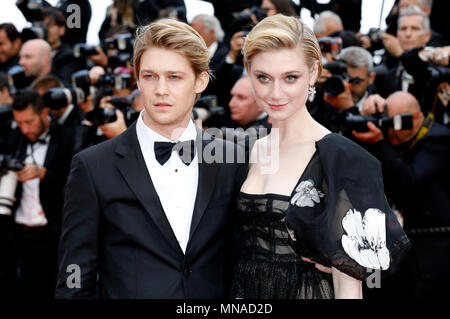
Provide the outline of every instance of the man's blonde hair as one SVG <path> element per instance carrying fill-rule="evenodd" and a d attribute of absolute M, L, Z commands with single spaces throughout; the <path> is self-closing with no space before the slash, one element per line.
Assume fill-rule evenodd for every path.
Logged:
<path fill-rule="evenodd" d="M 251 61 L 254 56 L 261 52 L 273 49 L 288 48 L 294 48 L 298 47 L 302 48 L 308 67 L 312 70 L 317 60 L 318 64 L 318 71 L 317 80 L 321 74 L 322 68 L 321 53 L 319 44 L 312 30 L 296 17 L 285 16 L 278 14 L 264 19 L 255 26 L 247 36 L 242 51 L 244 58 L 244 64 L 248 73 L 251 66 Z"/>
<path fill-rule="evenodd" d="M 153 47 L 173 50 L 184 55 L 189 61 L 196 76 L 205 71 L 210 75 L 209 62 L 209 52 L 205 43 L 201 36 L 191 27 L 188 24 L 171 19 L 161 19 L 142 27 L 138 28 L 134 45 L 133 65 L 136 78 L 138 81 L 140 70 L 142 55 L 149 48 Z"/>

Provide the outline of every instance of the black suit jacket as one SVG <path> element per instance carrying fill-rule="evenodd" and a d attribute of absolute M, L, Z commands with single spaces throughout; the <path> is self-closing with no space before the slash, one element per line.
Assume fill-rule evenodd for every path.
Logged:
<path fill-rule="evenodd" d="M 104 298 L 223 298 L 227 295 L 226 264 L 228 211 L 238 188 L 235 184 L 237 174 L 243 166 L 237 164 L 199 163 L 199 180 L 186 254 L 181 249 L 167 219 L 147 169 L 136 134 L 136 124 L 133 124 L 120 136 L 89 148 L 77 154 L 73 159 L 71 171 L 65 190 L 65 200 L 61 239 L 59 251 L 59 272 L 56 293 L 56 298 L 94 298 L 97 274 L 99 274 L 100 295 Z M 235 145 L 219 139 L 209 140 L 209 135 L 200 131 L 197 136 L 204 136 L 197 144 L 197 151 L 213 147 L 235 149 Z M 66 281 L 71 272 L 66 272 L 70 264 L 78 264 L 81 271 L 81 288 L 67 288 Z"/>
<path fill-rule="evenodd" d="M 44 163 L 44 167 L 46 167 L 46 173 L 44 177 L 40 182 L 39 187 L 39 191 L 40 201 L 48 222 L 49 231 L 57 236 L 60 230 L 60 224 L 63 206 L 63 191 L 69 171 L 71 160 L 73 153 L 73 133 L 71 129 L 52 123 L 50 130 L 50 139 Z M 11 133 L 13 137 L 8 141 L 13 143 L 17 148 L 16 156 L 25 160 L 28 141 L 18 128 Z M 20 203 L 22 191 L 22 184 L 19 182 L 16 192 L 16 209 Z"/>

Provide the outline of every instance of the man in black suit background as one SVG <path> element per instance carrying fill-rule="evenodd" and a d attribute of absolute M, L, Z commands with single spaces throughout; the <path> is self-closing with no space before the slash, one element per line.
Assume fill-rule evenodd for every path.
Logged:
<path fill-rule="evenodd" d="M 137 121 L 119 136 L 80 152 L 73 159 L 71 171 L 65 190 L 65 202 L 59 256 L 59 272 L 56 293 L 56 298 L 95 298 L 96 284 L 101 298 L 223 298 L 227 296 L 227 242 L 229 209 L 236 191 L 236 178 L 241 170 L 236 158 L 237 152 L 236 145 L 216 138 L 196 128 L 191 119 L 192 106 L 209 83 L 209 52 L 200 35 L 188 25 L 174 20 L 163 19 L 140 29 L 135 43 L 133 63 L 138 86 L 144 100 L 144 108 Z"/>
<path fill-rule="evenodd" d="M 221 27 L 220 22 L 214 15 L 200 14 L 193 18 L 190 24 L 201 36 L 205 42 L 210 54 L 210 68 L 213 74 L 215 75 L 225 61 L 227 55 L 229 51 L 229 48 L 223 41 L 225 34 Z M 209 84 L 207 88 L 203 93 L 203 95 L 218 95 L 217 91 L 221 89 L 221 88 L 217 86 L 214 78 Z"/>
<path fill-rule="evenodd" d="M 73 133 L 70 129 L 50 123 L 49 109 L 44 107 L 41 97 L 38 93 L 30 89 L 25 89 L 17 92 L 14 97 L 13 108 L 14 118 L 19 127 L 11 132 L 6 140 L 14 157 L 24 161 L 25 167 L 17 173 L 19 183 L 16 192 L 17 199 L 12 219 L 14 223 L 13 234 L 13 251 L 18 277 L 16 288 L 17 297 L 49 299 L 53 297 L 56 278 L 56 257 L 63 203 L 63 188 L 69 171 L 72 154 Z"/>

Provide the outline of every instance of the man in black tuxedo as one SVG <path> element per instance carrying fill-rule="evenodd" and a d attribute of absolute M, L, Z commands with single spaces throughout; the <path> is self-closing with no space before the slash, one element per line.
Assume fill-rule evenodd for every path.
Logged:
<path fill-rule="evenodd" d="M 38 93 L 30 89 L 25 89 L 17 92 L 14 97 L 13 108 L 13 116 L 19 127 L 11 132 L 7 139 L 9 147 L 15 158 L 23 160 L 25 167 L 17 173 L 19 183 L 16 192 L 16 201 L 12 218 L 14 223 L 13 236 L 14 247 L 13 252 L 19 280 L 16 286 L 19 297 L 33 298 L 53 298 L 57 267 L 56 258 L 63 204 L 63 189 L 70 167 L 73 145 L 73 134 L 71 129 L 50 122 L 49 109 L 44 107 L 41 97 Z"/>
<path fill-rule="evenodd" d="M 241 166 L 231 154 L 237 155 L 236 145 L 211 136 L 195 127 L 191 119 L 193 104 L 209 83 L 209 53 L 199 34 L 187 24 L 173 20 L 163 19 L 142 28 L 135 42 L 133 63 L 138 87 L 143 97 L 144 108 L 137 121 L 119 136 L 80 152 L 73 159 L 71 171 L 65 190 L 65 202 L 59 256 L 59 272 L 56 293 L 56 298 L 95 298 L 96 288 L 102 298 L 223 298 L 227 296 L 227 271 L 232 270 L 227 265 L 227 228 L 230 205 L 232 203 Z"/>

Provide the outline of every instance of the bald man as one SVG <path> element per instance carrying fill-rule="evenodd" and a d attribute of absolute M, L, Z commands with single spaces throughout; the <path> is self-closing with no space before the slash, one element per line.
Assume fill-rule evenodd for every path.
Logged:
<path fill-rule="evenodd" d="M 363 104 L 363 114 L 374 114 L 376 110 L 383 111 L 387 106 L 387 113 L 390 118 L 398 114 L 412 114 L 413 122 L 412 129 L 395 131 L 390 128 L 386 140 L 381 130 L 371 123 L 368 123 L 369 133 L 354 133 L 355 137 L 371 144 L 368 148 L 382 163 L 384 180 L 386 192 L 392 203 L 403 215 L 405 231 L 411 241 L 413 249 L 409 259 L 404 261 L 404 269 L 393 288 L 398 289 L 392 294 L 398 296 L 423 299 L 440 298 L 446 294 L 450 280 L 450 199 L 450 129 L 434 121 L 429 117 L 425 118 L 420 106 L 415 97 L 407 92 L 395 92 L 385 100 L 378 95 L 370 96 Z"/>
<path fill-rule="evenodd" d="M 40 78 L 50 73 L 52 65 L 51 48 L 49 44 L 45 41 L 41 39 L 33 39 L 25 42 L 22 46 L 20 53 L 20 57 L 19 64 L 23 67 L 25 71 L 25 75 L 34 79 Z"/>
<path fill-rule="evenodd" d="M 243 77 L 236 82 L 231 91 L 232 97 L 230 101 L 229 106 L 231 113 L 231 119 L 237 123 L 242 127 L 245 128 L 259 124 L 258 122 L 267 123 L 267 115 L 258 105 L 255 100 L 251 90 L 251 83 L 249 77 Z"/>

